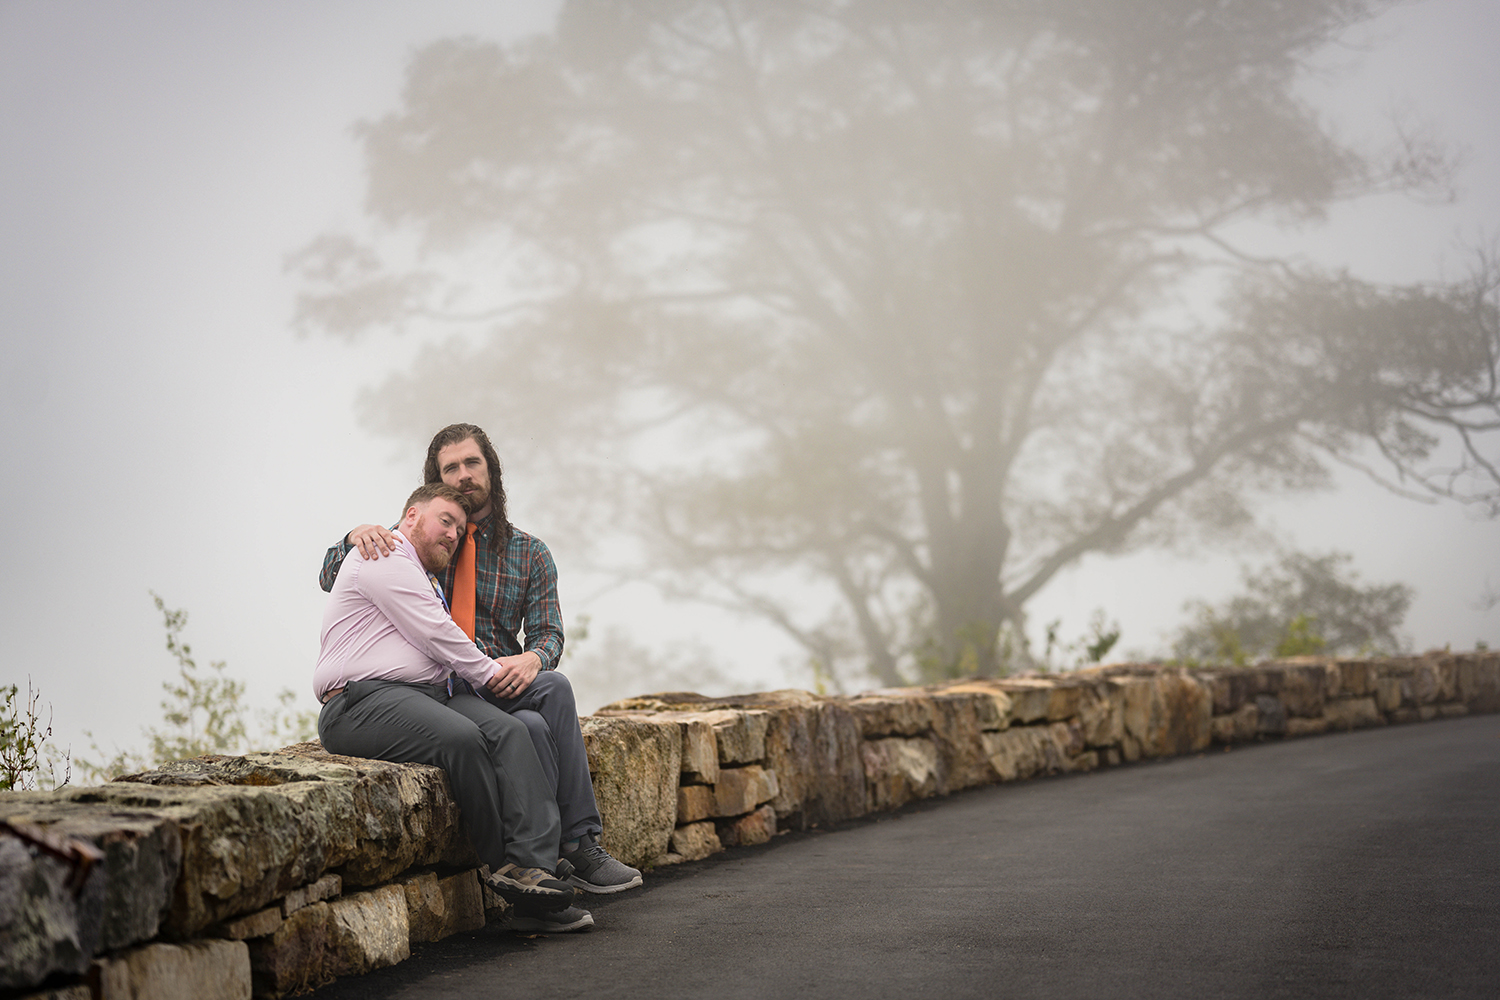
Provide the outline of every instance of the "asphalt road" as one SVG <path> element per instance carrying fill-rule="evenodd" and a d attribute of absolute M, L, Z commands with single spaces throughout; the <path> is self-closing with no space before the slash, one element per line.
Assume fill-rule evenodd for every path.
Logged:
<path fill-rule="evenodd" d="M 589 897 L 597 927 L 578 934 L 523 938 L 493 927 L 421 947 L 407 963 L 315 991 L 316 999 L 461 997 L 824 998 L 1353 998 L 1500 998 L 1500 716 L 1493 715 L 1260 745 L 1067 777 L 985 788 L 828 831 L 784 835 L 765 845 L 648 873 L 645 887 L 613 897 Z"/>

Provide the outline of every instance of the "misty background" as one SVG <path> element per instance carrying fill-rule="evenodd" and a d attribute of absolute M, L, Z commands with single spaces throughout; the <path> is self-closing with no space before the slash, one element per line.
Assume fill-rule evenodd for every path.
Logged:
<path fill-rule="evenodd" d="M 5 553 L 0 684 L 35 684 L 52 708 L 56 742 L 86 755 L 90 729 L 105 750 L 140 743 L 140 727 L 160 721 L 161 682 L 176 673 L 148 590 L 191 615 L 184 635 L 200 664 L 224 659 L 258 706 L 290 686 L 307 709 L 324 597 L 314 579 L 325 548 L 358 522 L 392 520 L 419 476 L 426 425 L 397 440 L 359 423 L 355 397 L 423 353 L 420 340 L 374 334 L 353 345 L 292 330 L 298 277 L 285 269 L 288 256 L 324 231 L 358 227 L 364 210 L 364 163 L 352 127 L 396 108 L 409 56 L 426 43 L 453 36 L 506 40 L 549 29 L 555 5 L 540 3 L 83 3 L 0 0 L 0 277 L 4 306 L 0 458 L 13 518 Z M 1328 56 L 1329 73 L 1307 91 L 1347 135 L 1379 131 L 1394 113 L 1418 117 L 1463 156 L 1452 205 L 1385 196 L 1334 209 L 1327 224 L 1277 236 L 1279 245 L 1377 281 L 1453 277 L 1466 263 L 1460 246 L 1500 230 L 1500 128 L 1490 104 L 1500 82 L 1492 45 L 1500 35 L 1500 8 L 1484 0 L 1433 0 L 1393 8 Z M 572 672 L 584 711 L 618 695 L 609 674 L 643 678 L 634 690 L 657 690 L 650 662 L 609 662 L 610 630 L 676 664 L 709 659 L 738 691 L 813 684 L 803 654 L 771 627 L 698 605 L 663 603 L 650 588 L 584 573 L 586 542 L 572 539 L 524 458 L 525 414 L 503 424 L 455 411 L 486 426 L 505 463 L 513 522 L 550 542 L 559 566 Z M 1500 585 L 1500 526 L 1457 504 L 1424 505 L 1396 497 L 1350 472 L 1337 492 L 1261 505 L 1262 523 L 1302 550 L 1348 550 L 1364 582 L 1407 582 L 1417 593 L 1404 627 L 1417 649 L 1500 642 L 1500 619 L 1484 598 Z M 1215 600 L 1239 588 L 1241 563 L 1262 553 L 1217 549 L 1173 555 L 1150 551 L 1116 559 L 1092 556 L 1057 577 L 1028 607 L 1035 643 L 1042 623 L 1060 619 L 1063 636 L 1079 635 L 1096 608 L 1123 627 L 1120 651 L 1162 655 L 1189 599 Z"/>

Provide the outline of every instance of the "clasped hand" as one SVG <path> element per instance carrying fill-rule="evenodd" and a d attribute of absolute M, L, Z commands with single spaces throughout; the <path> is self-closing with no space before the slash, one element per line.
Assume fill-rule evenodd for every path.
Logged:
<path fill-rule="evenodd" d="M 504 699 L 515 699 L 528 688 L 540 672 L 541 662 L 539 655 L 530 650 L 521 654 L 495 658 L 496 670 L 485 686 L 497 697 Z"/>

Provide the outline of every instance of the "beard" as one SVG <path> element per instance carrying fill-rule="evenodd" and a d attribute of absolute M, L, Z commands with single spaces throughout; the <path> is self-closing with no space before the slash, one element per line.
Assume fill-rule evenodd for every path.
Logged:
<path fill-rule="evenodd" d="M 441 573 L 448 565 L 451 560 L 451 553 L 436 543 L 429 543 L 426 547 L 418 546 L 419 554 L 426 569 L 433 574 Z"/>
<path fill-rule="evenodd" d="M 467 488 L 460 488 L 470 503 L 472 511 L 476 512 L 481 510 L 489 503 L 490 492 L 488 488 L 472 482 Z"/>
<path fill-rule="evenodd" d="M 434 574 L 442 572 L 448 565 L 452 557 L 452 551 L 443 546 L 443 539 L 428 531 L 424 518 L 413 527 L 410 538 L 424 568 Z"/>

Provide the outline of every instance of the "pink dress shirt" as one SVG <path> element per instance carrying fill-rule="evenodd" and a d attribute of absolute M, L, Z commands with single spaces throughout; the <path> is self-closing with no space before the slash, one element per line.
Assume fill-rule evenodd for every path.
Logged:
<path fill-rule="evenodd" d="M 434 684 L 444 682 L 453 672 L 479 689 L 497 670 L 496 662 L 480 651 L 451 618 L 410 541 L 396 531 L 396 547 L 390 555 L 368 561 L 356 550 L 349 553 L 340 569 L 327 604 L 321 632 L 321 648 L 314 674 L 314 692 L 321 703 L 330 692 L 353 681 L 375 679 Z"/>

